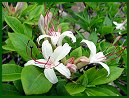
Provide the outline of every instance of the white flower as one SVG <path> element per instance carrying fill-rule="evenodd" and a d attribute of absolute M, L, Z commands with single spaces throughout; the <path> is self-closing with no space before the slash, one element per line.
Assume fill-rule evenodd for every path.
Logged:
<path fill-rule="evenodd" d="M 89 59 L 90 63 L 99 63 L 101 65 L 107 70 L 108 74 L 107 77 L 110 73 L 110 70 L 108 66 L 109 65 L 107 65 L 104 63 L 102 62 L 105 61 L 106 58 L 104 54 L 102 53 L 104 52 L 100 52 L 96 53 L 96 47 L 94 43 L 90 41 L 82 39 L 84 40 L 80 41 L 86 43 L 88 47 L 90 50 L 90 55 Z"/>
<path fill-rule="evenodd" d="M 127 21 L 127 19 L 122 23 L 118 23 L 114 21 L 112 22 L 116 25 L 116 29 L 120 30 L 124 30 L 126 28 L 124 26 Z"/>
<path fill-rule="evenodd" d="M 52 32 L 48 34 L 50 35 L 40 35 L 37 39 L 38 44 L 39 43 L 41 39 L 46 38 L 44 37 L 49 37 L 50 38 L 53 45 L 61 46 L 62 44 L 62 42 L 63 38 L 67 36 L 71 38 L 73 42 L 76 42 L 76 38 L 71 31 L 65 31 L 65 33 L 64 31 L 61 35 L 60 32 Z"/>
<path fill-rule="evenodd" d="M 71 74 L 69 70 L 66 66 L 59 62 L 62 59 L 70 52 L 71 48 L 66 42 L 63 46 L 59 46 L 53 51 L 55 52 L 53 52 L 51 44 L 47 41 L 49 40 L 47 40 L 43 42 L 42 45 L 42 53 L 45 59 L 33 60 L 28 61 L 25 65 L 25 66 L 29 65 L 33 65 L 37 66 L 41 68 L 45 68 L 44 71 L 45 76 L 50 82 L 54 84 L 58 82 L 58 80 L 54 71 L 55 68 L 58 71 L 67 78 L 70 78 Z"/>

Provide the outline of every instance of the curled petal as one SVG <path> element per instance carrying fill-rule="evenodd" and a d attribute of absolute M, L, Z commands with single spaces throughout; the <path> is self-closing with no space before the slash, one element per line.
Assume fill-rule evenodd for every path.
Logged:
<path fill-rule="evenodd" d="M 69 70 L 66 66 L 61 63 L 59 65 L 54 68 L 67 78 L 70 78 L 71 74 Z"/>
<path fill-rule="evenodd" d="M 62 59 L 70 52 L 71 48 L 68 44 L 69 43 L 66 43 L 62 46 L 58 46 L 54 51 L 52 57 L 55 62 L 57 62 Z"/>
<path fill-rule="evenodd" d="M 109 65 L 104 64 L 106 63 L 98 62 L 100 64 L 107 70 L 108 74 L 107 76 L 109 76 L 110 72 L 110 70 L 108 66 Z"/>
<path fill-rule="evenodd" d="M 53 52 L 51 44 L 47 41 L 49 40 L 45 40 L 42 44 L 42 53 L 45 59 L 47 60 L 49 60 L 47 59 L 51 57 Z"/>
<path fill-rule="evenodd" d="M 41 44 L 39 43 L 40 41 L 40 40 L 46 37 L 50 37 L 48 38 L 52 37 L 48 35 L 40 35 L 37 39 L 38 44 Z"/>
<path fill-rule="evenodd" d="M 62 40 L 65 39 L 63 38 L 67 36 L 71 38 L 73 42 L 76 42 L 76 38 L 71 31 L 67 31 L 65 32 L 64 32 L 60 35 L 57 45 L 60 46 L 62 45 Z"/>
<path fill-rule="evenodd" d="M 38 63 L 38 62 L 46 63 L 46 60 L 42 59 L 39 59 L 35 61 L 39 61 L 37 62 L 33 61 L 35 60 L 29 60 L 26 64 L 25 62 L 24 66 L 33 65 L 37 66 L 41 68 L 45 68 L 44 67 L 45 64 Z"/>
<path fill-rule="evenodd" d="M 54 84 L 58 82 L 58 80 L 55 73 L 53 69 L 49 68 L 48 69 L 44 69 L 44 74 L 47 79 L 52 83 Z"/>
<path fill-rule="evenodd" d="M 89 48 L 91 53 L 90 52 L 90 57 L 91 57 L 96 54 L 96 48 L 95 44 L 91 41 L 85 40 L 84 39 L 80 42 L 82 43 L 83 42 L 87 44 L 88 48 Z"/>
<path fill-rule="evenodd" d="M 92 63 L 103 62 L 106 58 L 104 54 L 102 53 L 104 52 L 98 52 L 98 53 L 91 57 L 90 58 L 90 63 Z"/>

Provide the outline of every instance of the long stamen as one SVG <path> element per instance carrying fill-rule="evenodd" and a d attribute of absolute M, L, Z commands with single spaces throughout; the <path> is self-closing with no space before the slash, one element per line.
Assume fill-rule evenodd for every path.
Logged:
<path fill-rule="evenodd" d="M 34 57 L 33 59 L 32 52 L 33 46 L 30 46 L 30 55 L 31 59 L 38 63 L 43 64 L 47 64 L 42 62 L 37 61 Z M 28 40 L 26 48 L 26 52 L 28 56 L 29 55 L 28 52 L 27 47 L 30 41 L 31 40 Z"/>
<path fill-rule="evenodd" d="M 122 47 L 124 48 L 120 50 L 109 56 L 111 56 L 119 53 L 121 54 L 117 55 L 117 57 L 113 58 L 109 58 L 109 59 L 105 61 L 114 60 L 119 57 L 120 57 L 123 52 L 127 47 Z"/>
<path fill-rule="evenodd" d="M 111 54 L 111 53 L 116 52 L 114 51 L 118 48 L 115 47 L 115 49 L 113 51 L 109 52 L 106 54 L 104 55 L 107 56 Z"/>
<path fill-rule="evenodd" d="M 117 54 L 125 50 L 127 47 L 124 47 L 124 48 L 114 53 L 107 55 L 109 56 L 113 56 L 111 55 Z"/>
<path fill-rule="evenodd" d="M 50 55 L 47 61 L 44 66 L 48 65 L 52 65 L 48 63 L 50 59 Z"/>
<path fill-rule="evenodd" d="M 28 52 L 27 47 L 29 43 L 30 40 L 28 40 L 26 47 L 26 52 L 28 56 Z"/>

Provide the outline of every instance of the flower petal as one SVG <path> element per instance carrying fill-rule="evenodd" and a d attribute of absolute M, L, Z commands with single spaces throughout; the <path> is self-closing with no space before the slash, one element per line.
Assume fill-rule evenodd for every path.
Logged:
<path fill-rule="evenodd" d="M 53 69 L 49 68 L 48 69 L 44 69 L 44 74 L 47 79 L 52 83 L 54 84 L 58 82 L 58 80 L 55 73 Z"/>
<path fill-rule="evenodd" d="M 41 13 L 40 18 L 38 22 L 39 29 L 40 29 L 43 34 L 45 33 L 44 28 L 44 18 L 42 14 Z"/>
<path fill-rule="evenodd" d="M 117 27 L 118 23 L 117 22 L 113 21 L 113 22 Z"/>
<path fill-rule="evenodd" d="M 63 75 L 67 78 L 70 78 L 71 74 L 69 69 L 64 65 L 61 63 L 59 65 L 54 68 L 57 70 Z"/>
<path fill-rule="evenodd" d="M 42 45 L 42 53 L 45 59 L 48 60 L 49 57 L 52 56 L 52 52 L 53 52 L 51 44 L 47 41 L 49 40 L 47 40 L 43 42 Z"/>
<path fill-rule="evenodd" d="M 39 43 L 40 41 L 40 40 L 46 37 L 50 37 L 51 39 L 51 36 L 47 35 L 40 35 L 37 39 L 38 44 L 41 44 Z"/>
<path fill-rule="evenodd" d="M 91 52 L 90 54 L 90 58 L 91 57 L 96 54 L 96 48 L 95 44 L 91 41 L 85 40 L 84 39 L 80 42 L 82 43 L 82 42 L 86 43 Z"/>
<path fill-rule="evenodd" d="M 54 46 L 56 46 L 59 38 L 58 36 L 51 36 L 51 41 Z"/>
<path fill-rule="evenodd" d="M 46 63 L 47 61 L 43 59 L 39 59 L 35 61 L 39 61 L 37 62 L 33 61 L 35 60 L 29 60 L 26 64 L 25 62 L 24 66 L 33 65 L 40 67 L 40 68 L 44 68 L 44 65 L 46 64 L 37 63 L 39 62 Z"/>
<path fill-rule="evenodd" d="M 58 46 L 54 51 L 52 57 L 55 63 L 56 62 L 57 62 L 62 59 L 70 52 L 71 48 L 68 44 L 69 43 L 66 43 L 62 46 Z"/>
<path fill-rule="evenodd" d="M 107 70 L 108 74 L 107 76 L 109 76 L 110 72 L 110 70 L 107 64 L 101 62 L 97 62 L 100 64 Z"/>
<path fill-rule="evenodd" d="M 106 58 L 104 54 L 102 53 L 104 52 L 98 52 L 98 53 L 94 55 L 91 57 L 90 58 L 90 63 L 92 63 L 103 62 Z"/>
<path fill-rule="evenodd" d="M 62 46 L 62 40 L 65 39 L 63 38 L 67 36 L 71 38 L 73 42 L 76 42 L 76 38 L 71 31 L 65 31 L 67 32 L 63 32 L 60 36 L 57 44 L 58 46 Z"/>

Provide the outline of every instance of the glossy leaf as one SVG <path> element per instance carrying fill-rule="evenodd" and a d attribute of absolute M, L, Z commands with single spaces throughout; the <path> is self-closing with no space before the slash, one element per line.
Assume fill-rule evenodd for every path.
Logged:
<path fill-rule="evenodd" d="M 82 49 L 83 48 L 79 47 L 77 48 L 70 53 L 70 57 L 74 57 L 75 59 L 81 56 L 82 56 Z"/>
<path fill-rule="evenodd" d="M 73 83 L 68 83 L 65 88 L 66 88 L 66 89 L 70 95 L 72 95 L 80 93 L 84 91 L 85 89 L 85 87 L 79 84 Z"/>
<path fill-rule="evenodd" d="M 38 94 L 42 94 L 48 92 L 52 86 L 52 84 L 48 81 L 44 75 L 42 70 L 41 70 L 37 67 L 30 65 L 31 66 L 27 66 L 23 68 L 21 75 L 21 79 L 23 87 L 24 90 L 26 95 Z"/>
<path fill-rule="evenodd" d="M 4 42 L 7 44 L 2 46 L 2 47 L 4 50 L 15 51 L 14 47 L 10 39 L 8 39 Z"/>
<path fill-rule="evenodd" d="M 24 30 L 25 34 L 26 35 L 30 38 L 32 38 L 32 29 L 30 25 L 26 24 L 22 25 L 24 26 Z"/>
<path fill-rule="evenodd" d="M 87 87 L 85 91 L 88 96 L 119 96 L 119 94 L 117 90 L 117 89 L 114 88 L 114 87 L 107 85 L 103 85 L 105 86 L 96 87 L 88 88 Z"/>
<path fill-rule="evenodd" d="M 21 76 L 22 67 L 19 66 L 14 64 L 3 64 L 2 67 L 2 81 L 13 81 L 18 80 L 22 77 Z"/>
<path fill-rule="evenodd" d="M 113 66 L 109 67 L 110 69 L 110 74 L 107 78 L 107 72 L 104 68 L 99 70 L 97 70 L 94 68 L 88 70 L 87 73 L 88 81 L 89 83 L 87 84 L 92 85 L 99 85 L 108 83 L 113 81 L 117 79 L 122 73 L 124 69 L 122 68 L 117 67 Z"/>
<path fill-rule="evenodd" d="M 22 34 L 16 33 L 18 34 L 14 33 L 9 33 L 9 37 L 14 47 L 18 54 L 22 57 L 27 61 L 31 59 L 31 53 L 30 49 L 31 51 L 30 46 L 34 47 L 32 49 L 32 56 L 35 58 L 37 54 L 38 56 L 39 52 L 36 46 L 32 40 L 26 36 Z"/>
<path fill-rule="evenodd" d="M 24 30 L 23 26 L 20 21 L 16 18 L 11 16 L 6 16 L 5 19 L 6 22 L 11 28 L 15 33 L 19 33 L 24 34 Z"/>

